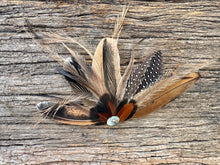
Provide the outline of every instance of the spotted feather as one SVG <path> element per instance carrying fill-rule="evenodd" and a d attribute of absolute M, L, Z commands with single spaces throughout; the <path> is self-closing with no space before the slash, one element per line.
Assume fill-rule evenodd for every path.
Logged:
<path fill-rule="evenodd" d="M 143 62 L 142 62 L 136 66 L 133 70 L 128 81 L 126 89 L 125 97 L 129 99 L 142 90 L 148 87 L 154 83 L 155 83 L 157 79 L 159 79 L 162 75 L 163 66 L 162 61 L 162 55 L 161 51 L 157 51 L 152 57 L 150 61 L 147 57 Z"/>

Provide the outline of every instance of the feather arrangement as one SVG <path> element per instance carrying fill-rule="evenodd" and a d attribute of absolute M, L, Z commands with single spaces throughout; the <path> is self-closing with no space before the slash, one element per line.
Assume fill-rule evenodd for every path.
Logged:
<path fill-rule="evenodd" d="M 129 119 L 143 117 L 158 109 L 179 96 L 194 84 L 200 77 L 199 73 L 195 72 L 191 69 L 184 75 L 177 71 L 168 77 L 163 75 L 163 63 L 162 52 L 160 51 L 153 53 L 151 57 L 145 59 L 134 68 L 134 51 L 132 51 L 129 63 L 123 75 L 121 74 L 120 65 L 120 59 L 119 52 L 117 47 L 118 39 L 127 10 L 128 9 L 124 9 L 122 15 L 116 23 L 114 32 L 112 37 L 102 39 L 98 45 L 94 54 L 90 53 L 83 45 L 70 38 L 65 38 L 56 34 L 48 34 L 48 36 L 63 44 L 66 49 L 73 55 L 69 59 L 64 59 L 53 52 L 49 51 L 50 55 L 62 65 L 62 69 L 58 69 L 58 72 L 63 75 L 70 84 L 73 91 L 73 96 L 57 103 L 42 102 L 37 105 L 37 107 L 44 116 L 52 118 L 62 123 L 78 125 L 94 125 L 105 124 L 112 126 Z M 84 58 L 78 55 L 65 44 L 67 42 L 73 42 L 79 44 L 90 56 L 93 64 L 89 65 Z M 44 46 L 45 50 L 49 50 L 48 46 Z"/>

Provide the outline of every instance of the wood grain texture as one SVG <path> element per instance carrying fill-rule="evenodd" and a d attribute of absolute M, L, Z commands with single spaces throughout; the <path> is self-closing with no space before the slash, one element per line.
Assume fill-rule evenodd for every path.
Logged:
<path fill-rule="evenodd" d="M 101 38 L 111 36 L 113 29 L 116 15 L 122 12 L 122 4 L 126 4 L 126 2 L 116 0 L 111 3 L 106 1 L 78 1 L 70 4 L 66 3 L 33 1 L 10 1 L 2 0 L 0 4 L 0 115 L 0 164 L 173 164 L 219 164 L 220 160 L 220 68 L 220 1 L 205 1 L 174 3 L 168 2 L 157 2 L 135 1 L 131 2 L 130 6 L 119 41 L 119 48 L 123 66 L 127 63 L 132 45 L 136 43 L 143 38 L 147 38 L 136 48 L 137 60 L 155 50 L 161 50 L 164 55 L 165 65 L 172 67 L 179 63 L 187 64 L 200 61 L 214 61 L 212 64 L 200 70 L 201 78 L 192 88 L 179 98 L 170 103 L 163 108 L 144 118 L 128 121 L 111 128 L 107 126 L 76 126 L 60 124 L 48 119 L 41 120 L 35 106 L 38 102 L 46 100 L 56 100 L 52 96 L 62 97 L 71 95 L 71 89 L 66 81 L 56 71 L 58 64 L 47 55 L 24 31 L 26 27 L 25 19 L 28 19 L 37 33 L 48 31 L 79 37 L 89 48 L 93 52 Z M 52 45 L 54 50 L 64 56 L 68 56 L 67 51 L 60 45 Z M 72 44 L 73 48 L 83 55 L 87 54 L 77 46 Z"/>

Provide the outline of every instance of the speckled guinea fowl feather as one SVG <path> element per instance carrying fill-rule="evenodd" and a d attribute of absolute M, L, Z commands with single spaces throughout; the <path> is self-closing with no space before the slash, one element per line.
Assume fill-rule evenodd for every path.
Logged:
<path fill-rule="evenodd" d="M 159 51 L 155 53 L 153 54 L 155 55 L 151 56 L 151 59 L 147 58 L 142 62 L 135 67 L 132 72 L 128 81 L 126 89 L 125 97 L 129 99 L 133 97 L 134 95 L 138 93 L 142 90 L 145 89 L 154 83 L 161 77 L 163 72 L 162 55 L 161 51 Z"/>
<path fill-rule="evenodd" d="M 162 77 L 163 73 L 163 66 L 162 59 L 162 55 L 161 51 L 156 52 L 155 54 L 150 61 L 149 67 L 147 67 L 144 77 L 144 78 L 139 86 L 139 87 L 135 93 L 135 94 L 141 91 L 142 90 L 147 88 L 155 83 L 158 79 Z"/>

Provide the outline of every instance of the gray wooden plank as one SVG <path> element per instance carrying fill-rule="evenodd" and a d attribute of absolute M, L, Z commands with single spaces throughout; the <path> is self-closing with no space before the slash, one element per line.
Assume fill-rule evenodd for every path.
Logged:
<path fill-rule="evenodd" d="M 55 2 L 25 1 L 0 1 L 0 79 L 0 117 L 0 164 L 138 164 L 218 164 L 220 160 L 219 128 L 220 114 L 220 93 L 219 75 L 220 65 L 220 5 L 218 1 L 203 1 L 178 3 L 133 1 L 130 6 L 119 41 L 119 46 L 122 66 L 127 63 L 132 45 L 141 39 L 147 37 L 136 49 L 137 57 L 141 58 L 155 50 L 162 50 L 166 65 L 172 67 L 179 63 L 187 64 L 200 61 L 216 61 L 210 65 L 200 70 L 202 77 L 189 91 L 160 110 L 144 118 L 124 122 L 113 128 L 105 126 L 76 126 L 60 124 L 48 119 L 41 119 L 35 107 L 38 102 L 45 100 L 56 100 L 48 95 L 65 97 L 71 94 L 71 89 L 66 81 L 56 71 L 58 64 L 47 55 L 25 32 L 25 19 L 29 20 L 37 32 L 51 31 L 61 34 L 66 33 L 67 35 L 79 37 L 92 52 L 97 44 L 102 37 L 110 36 L 113 30 L 116 15 L 122 11 L 122 5 L 126 2 L 118 1 L 108 4 L 103 1 L 97 1 L 59 4 Z M 56 45 L 52 48 L 67 58 L 67 51 L 60 45 Z M 75 45 L 71 46 L 81 54 L 86 56 L 86 53 Z"/>

